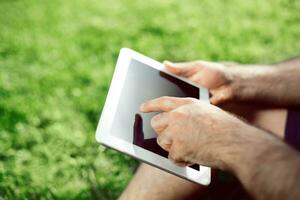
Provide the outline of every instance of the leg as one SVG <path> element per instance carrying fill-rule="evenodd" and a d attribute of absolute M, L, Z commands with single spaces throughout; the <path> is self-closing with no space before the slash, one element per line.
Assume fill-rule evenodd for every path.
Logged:
<path fill-rule="evenodd" d="M 123 193 L 119 199 L 120 200 L 146 199 L 157 200 L 169 200 L 190 199 L 200 193 L 206 188 L 202 186 L 183 179 L 173 175 L 151 166 L 146 164 L 141 164 L 134 177 L 131 181 L 127 188 Z"/>
<path fill-rule="evenodd" d="M 207 187 L 193 183 L 170 174 L 161 170 L 145 164 L 141 164 L 141 165 L 127 188 L 120 197 L 120 200 L 145 199 L 162 200 L 193 199 L 208 189 Z M 257 106 L 236 105 L 227 105 L 222 108 L 237 115 L 254 125 L 267 130 L 282 138 L 284 135 L 285 121 L 287 112 L 286 109 L 277 109 L 265 108 Z"/>

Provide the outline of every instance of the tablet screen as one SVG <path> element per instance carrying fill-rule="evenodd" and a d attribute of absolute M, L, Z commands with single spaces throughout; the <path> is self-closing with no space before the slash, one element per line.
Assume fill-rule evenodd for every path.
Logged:
<path fill-rule="evenodd" d="M 151 67 L 145 64 L 133 59 L 130 63 L 126 77 L 123 86 L 118 106 L 114 117 L 113 126 L 111 132 L 113 135 L 143 148 L 167 158 L 169 154 L 159 146 L 156 141 L 156 134 L 150 125 L 150 119 L 158 113 L 143 113 L 139 112 L 140 105 L 146 101 L 163 96 L 187 97 L 191 97 L 199 99 L 199 88 L 192 85 Z M 199 169 L 199 166 L 191 166 L 195 169 Z"/>

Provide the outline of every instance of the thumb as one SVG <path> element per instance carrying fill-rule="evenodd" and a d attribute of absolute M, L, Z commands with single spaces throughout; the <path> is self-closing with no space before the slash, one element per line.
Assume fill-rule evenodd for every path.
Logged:
<path fill-rule="evenodd" d="M 216 105 L 224 103 L 228 101 L 232 100 L 233 96 L 231 89 L 227 86 L 223 87 L 220 87 L 216 89 L 210 90 L 210 91 L 212 95 L 212 98 L 211 96 L 210 100 L 213 105 Z"/>
<path fill-rule="evenodd" d="M 166 68 L 166 70 L 176 75 L 182 76 L 184 77 L 188 77 L 192 75 L 196 72 L 197 68 L 197 62 L 189 62 L 177 63 L 173 63 L 169 61 L 164 61 L 163 63 Z"/>

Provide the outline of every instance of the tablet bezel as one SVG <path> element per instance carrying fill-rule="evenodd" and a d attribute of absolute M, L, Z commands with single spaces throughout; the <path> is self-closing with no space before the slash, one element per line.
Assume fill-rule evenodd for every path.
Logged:
<path fill-rule="evenodd" d="M 211 171 L 210 167 L 200 166 L 200 171 L 187 167 L 180 167 L 171 162 L 169 159 L 121 139 L 109 133 L 112 126 L 113 120 L 117 109 L 118 103 L 127 73 L 128 68 L 131 60 L 134 59 L 147 65 L 159 71 L 162 71 L 170 75 L 197 87 L 200 89 L 200 97 L 207 100 L 209 102 L 208 90 L 206 88 L 197 86 L 188 80 L 184 78 L 168 73 L 164 68 L 163 64 L 130 49 L 126 48 L 122 48 L 119 55 L 117 63 L 106 100 L 102 112 L 96 132 L 96 140 L 100 143 L 106 146 L 129 155 L 144 162 L 181 177 L 202 185 L 209 185 L 211 181 Z"/>

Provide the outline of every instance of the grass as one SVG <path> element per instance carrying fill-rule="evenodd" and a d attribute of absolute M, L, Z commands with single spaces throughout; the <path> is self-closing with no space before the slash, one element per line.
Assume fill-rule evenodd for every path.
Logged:
<path fill-rule="evenodd" d="M 164 1 L 160 0 L 150 1 L 118 0 L 114 1 L 96 0 L 51 0 L 46 1 L 30 0 L 0 0 L 0 199 L 115 199 L 124 188 L 130 179 L 137 162 L 131 158 L 98 145 L 94 138 L 95 130 L 113 72 L 119 49 L 124 46 L 132 48 L 158 60 L 168 59 L 176 61 L 183 60 L 203 59 L 219 61 L 224 60 L 232 60 L 244 63 L 271 63 L 300 53 L 300 13 L 300 2 L 295 0 L 280 0 L 252 1 L 230 0 L 223 1 L 211 0 Z"/>

